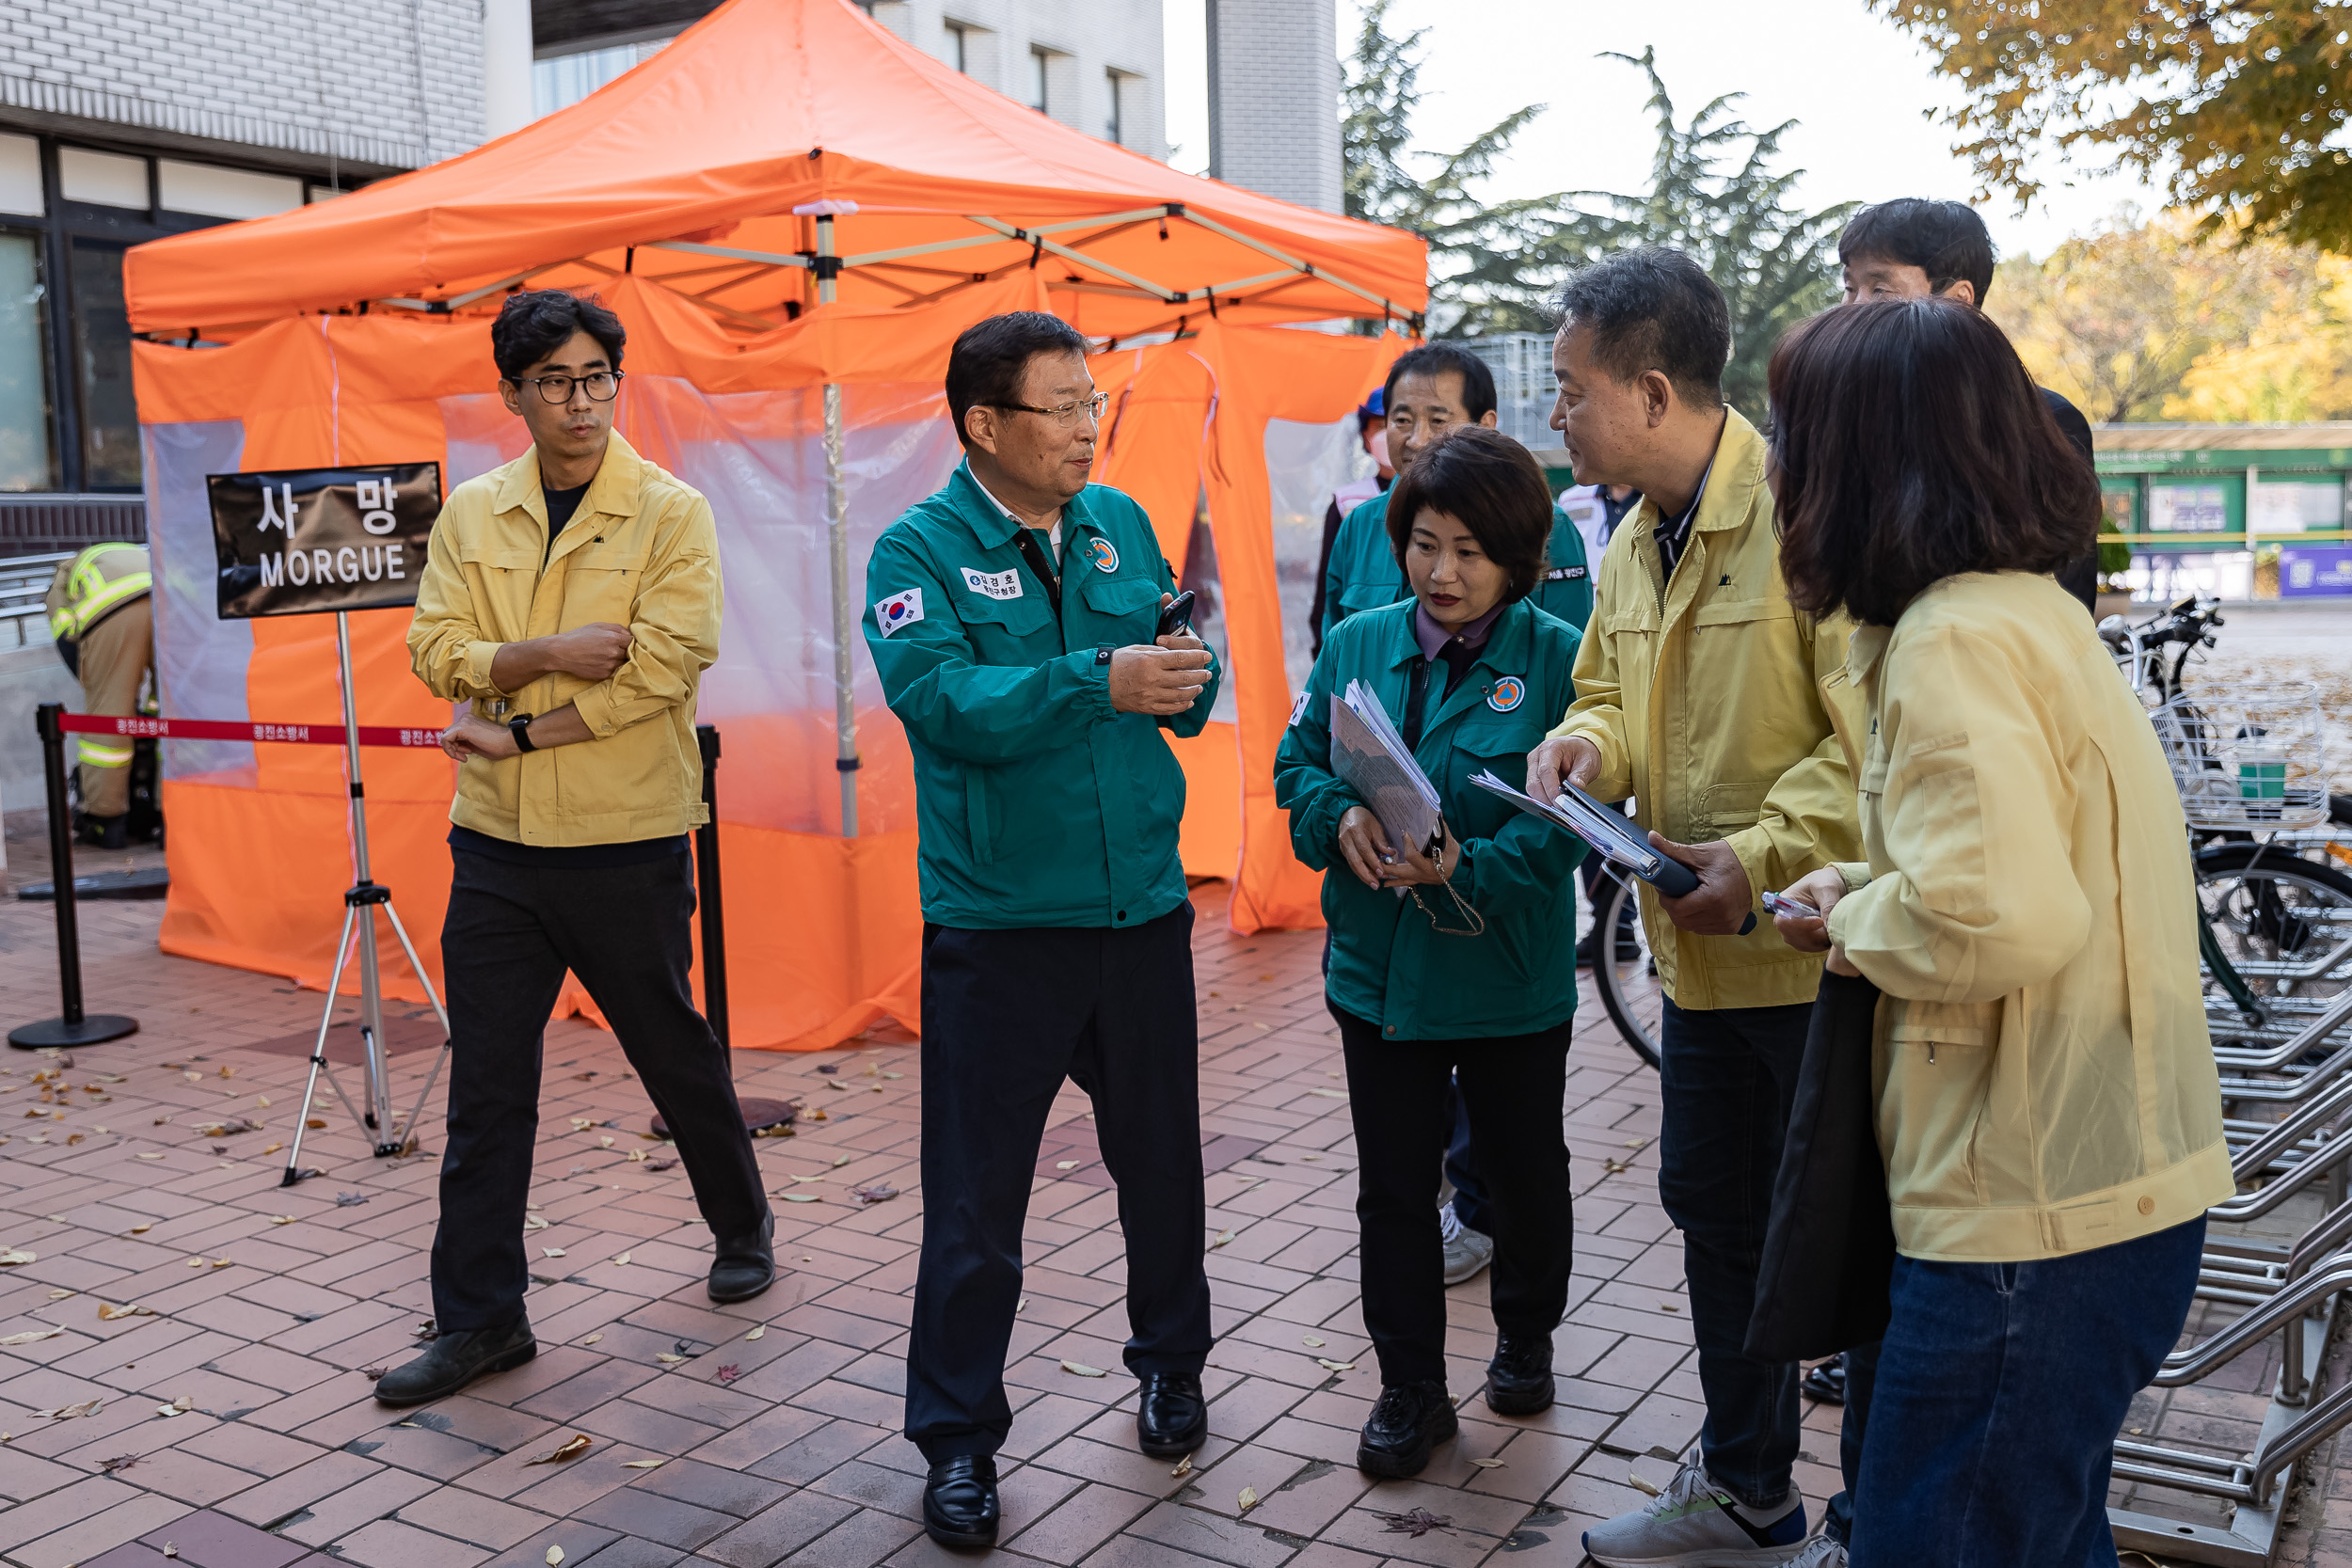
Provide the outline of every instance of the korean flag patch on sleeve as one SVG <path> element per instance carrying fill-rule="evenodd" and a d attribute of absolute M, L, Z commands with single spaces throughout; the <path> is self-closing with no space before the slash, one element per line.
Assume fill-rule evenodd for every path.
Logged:
<path fill-rule="evenodd" d="M 879 631 L 885 640 L 898 630 L 925 618 L 920 588 L 912 588 L 877 602 L 873 607 Z"/>

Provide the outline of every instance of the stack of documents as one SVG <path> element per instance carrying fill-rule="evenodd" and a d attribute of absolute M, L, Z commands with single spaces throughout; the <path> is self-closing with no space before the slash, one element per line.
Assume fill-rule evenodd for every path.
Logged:
<path fill-rule="evenodd" d="M 1656 885 L 1669 896 L 1681 896 L 1699 885 L 1689 868 L 1651 848 L 1642 829 L 1619 814 L 1608 810 L 1577 786 L 1564 783 L 1562 794 L 1548 803 L 1532 798 L 1486 771 L 1470 781 L 1527 813 L 1576 834 L 1608 861 Z"/>
<path fill-rule="evenodd" d="M 1345 693 L 1331 698 L 1330 757 L 1333 770 L 1377 817 L 1391 847 L 1428 853 L 1440 842 L 1440 797 L 1404 742 L 1375 692 L 1360 681 L 1351 681 Z"/>

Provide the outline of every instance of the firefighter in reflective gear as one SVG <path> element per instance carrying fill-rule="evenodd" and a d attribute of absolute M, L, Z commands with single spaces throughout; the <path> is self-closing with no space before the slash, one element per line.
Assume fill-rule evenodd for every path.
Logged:
<path fill-rule="evenodd" d="M 87 713 L 127 717 L 139 713 L 142 690 L 153 661 L 150 557 L 146 546 L 126 543 L 105 543 L 87 547 L 58 568 L 45 599 L 49 621 L 61 656 L 82 684 Z M 79 799 L 75 828 L 78 839 L 102 847 L 118 848 L 127 845 L 135 743 L 130 737 L 77 735 Z"/>

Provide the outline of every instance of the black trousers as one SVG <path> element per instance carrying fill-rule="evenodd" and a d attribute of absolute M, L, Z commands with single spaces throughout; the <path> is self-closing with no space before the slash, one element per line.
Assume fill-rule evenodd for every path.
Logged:
<path fill-rule="evenodd" d="M 1811 1018 L 1812 1004 L 1704 1010 L 1682 1008 L 1667 999 L 1661 1011 L 1661 1125 L 1660 1191 L 1668 1216 L 1681 1233 L 1700 1383 L 1707 1408 L 1700 1441 L 1708 1473 L 1739 1500 L 1755 1509 L 1774 1507 L 1788 1493 L 1800 1441 L 1799 1365 L 1749 1357 L 1744 1347 L 1754 1311 L 1772 1201 Z"/>
<path fill-rule="evenodd" d="M 1046 1118 L 1065 1077 L 1090 1096 L 1103 1163 L 1115 1183 L 1127 1259 L 1128 1367 L 1137 1374 L 1199 1374 L 1213 1341 L 1205 1271 L 1205 1209 L 1198 1098 L 1198 1038 L 1188 903 L 1138 927 L 983 930 L 926 927 L 923 952 L 921 1174 L 926 1212 L 908 1353 L 905 1431 L 930 1462 L 998 1450 L 1011 1424 L 1002 1374 L 1021 1291 L 1023 1227 Z"/>
<path fill-rule="evenodd" d="M 1332 1005 L 1341 1030 L 1357 1144 L 1362 1313 L 1386 1385 L 1444 1380 L 1446 1311 L 1440 1226 L 1435 1200 L 1454 1123 L 1447 1085 L 1454 1082 L 1470 1120 L 1496 1246 L 1490 1289 L 1493 1321 L 1502 1334 L 1549 1338 L 1565 1317 L 1573 1257 L 1572 1188 L 1562 1117 L 1569 1024 L 1524 1036 L 1460 1040 L 1390 1040 L 1369 1022 Z"/>
<path fill-rule="evenodd" d="M 431 1258 L 435 1318 L 443 1331 L 504 1325 L 521 1313 L 528 1275 L 523 1228 L 535 1149 L 544 1032 L 567 968 L 578 976 L 612 1026 L 633 1069 L 675 1138 L 702 1214 L 718 1241 L 755 1235 L 770 1213 L 753 1148 L 737 1105 L 727 1053 L 695 1007 L 689 981 L 694 895 L 691 856 L 677 853 L 650 863 L 593 869 L 545 869 L 507 863 L 453 848 L 453 880 L 441 944 L 453 1043 L 446 1144 L 439 1183 L 440 1213 Z"/>

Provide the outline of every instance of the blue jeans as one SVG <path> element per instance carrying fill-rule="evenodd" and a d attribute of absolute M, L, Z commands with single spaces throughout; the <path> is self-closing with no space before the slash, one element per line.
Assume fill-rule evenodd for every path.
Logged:
<path fill-rule="evenodd" d="M 1761 1361 L 1744 1354 L 1773 1189 L 1812 1010 L 1810 1005 L 1702 1010 L 1683 1009 L 1668 999 L 1661 1006 L 1661 1117 L 1660 1192 L 1668 1216 L 1682 1235 L 1699 1375 L 1707 1409 L 1700 1445 L 1709 1475 L 1744 1505 L 1761 1510 L 1777 1506 L 1787 1495 L 1799 1445 L 1798 1364 Z"/>
<path fill-rule="evenodd" d="M 2177 1339 L 2192 1300 L 2205 1231 L 2203 1217 L 2140 1239 L 2047 1260 L 1958 1265 L 1898 1258 L 1892 1290 L 1893 1318 L 1881 1348 L 1853 1510 L 1851 1568 L 2114 1568 L 2119 1560 L 2105 1513 L 2113 1442 L 2135 1394 L 2149 1384 Z"/>

